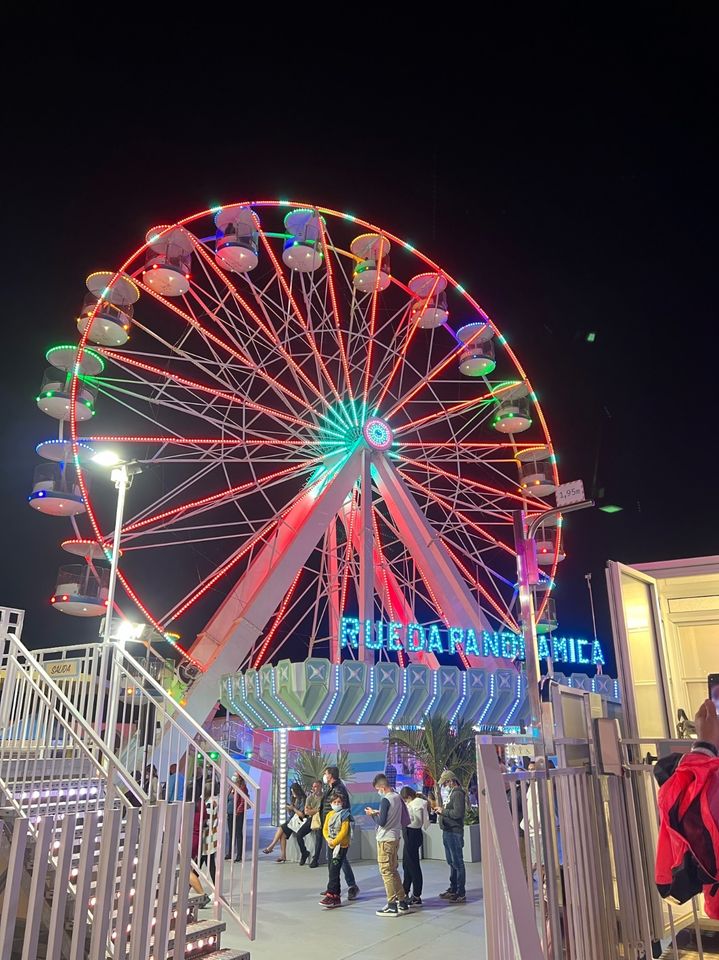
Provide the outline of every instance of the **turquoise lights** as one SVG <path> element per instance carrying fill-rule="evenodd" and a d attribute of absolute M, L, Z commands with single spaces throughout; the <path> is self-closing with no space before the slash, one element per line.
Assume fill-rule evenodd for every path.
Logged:
<path fill-rule="evenodd" d="M 465 654 L 511 660 L 525 660 L 524 640 L 522 636 L 508 631 L 490 633 L 484 630 L 478 635 L 474 629 L 455 626 L 444 628 L 434 623 L 427 626 L 415 623 L 386 622 L 379 620 L 373 623 L 366 621 L 363 629 L 365 649 L 397 651 L 403 649 L 411 653 L 422 651 L 439 654 L 455 654 L 460 647 Z M 606 661 L 601 644 L 597 640 L 569 637 L 548 637 L 542 634 L 538 639 L 540 659 L 551 659 L 556 663 L 569 663 L 581 665 L 604 665 Z M 360 620 L 356 617 L 346 616 L 341 618 L 339 629 L 340 648 L 359 649 Z"/>

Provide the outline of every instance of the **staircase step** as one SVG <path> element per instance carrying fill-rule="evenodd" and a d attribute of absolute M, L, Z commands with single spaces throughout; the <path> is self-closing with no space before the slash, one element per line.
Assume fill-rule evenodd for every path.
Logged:
<path fill-rule="evenodd" d="M 250 960 L 250 953 L 247 951 L 230 948 L 224 948 L 209 954 L 206 954 L 201 960 Z"/>

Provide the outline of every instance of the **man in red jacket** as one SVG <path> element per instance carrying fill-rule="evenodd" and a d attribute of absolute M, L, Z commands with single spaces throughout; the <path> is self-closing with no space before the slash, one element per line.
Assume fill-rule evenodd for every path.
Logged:
<path fill-rule="evenodd" d="M 658 764 L 655 773 L 662 784 L 658 796 L 660 823 L 655 872 L 655 880 L 661 895 L 682 904 L 703 890 L 706 914 L 713 919 L 719 919 L 719 720 L 713 700 L 705 700 L 695 717 L 698 740 L 693 744 L 691 752 L 677 760 L 675 756 Z"/>

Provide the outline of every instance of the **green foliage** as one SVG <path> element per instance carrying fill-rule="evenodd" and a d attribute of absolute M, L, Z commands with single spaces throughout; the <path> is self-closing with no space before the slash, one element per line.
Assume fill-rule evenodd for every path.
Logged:
<path fill-rule="evenodd" d="M 477 807 L 473 807 L 468 804 L 467 803 L 464 821 L 465 825 L 471 825 L 479 823 L 479 815 Z"/>
<path fill-rule="evenodd" d="M 435 798 L 440 803 L 439 779 L 444 770 L 451 770 L 466 791 L 472 776 L 476 771 L 475 735 L 472 722 L 461 718 L 453 727 L 445 715 L 424 716 L 423 725 L 417 729 L 392 729 L 388 738 L 391 745 L 397 746 L 408 755 L 419 760 L 435 781 Z"/>
<path fill-rule="evenodd" d="M 349 753 L 345 750 L 338 750 L 335 755 L 314 750 L 300 750 L 297 755 L 294 770 L 294 779 L 300 782 L 307 791 L 311 790 L 312 783 L 317 780 L 321 781 L 324 770 L 329 766 L 338 766 L 340 774 L 340 779 L 345 782 L 351 782 L 354 778 L 354 772 L 350 760 Z"/>

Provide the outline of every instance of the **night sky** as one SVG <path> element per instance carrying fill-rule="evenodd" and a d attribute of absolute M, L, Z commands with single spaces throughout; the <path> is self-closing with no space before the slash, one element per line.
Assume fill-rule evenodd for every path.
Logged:
<path fill-rule="evenodd" d="M 119 264 L 149 228 L 216 203 L 287 196 L 354 212 L 409 239 L 461 281 L 506 333 L 539 394 L 552 433 L 563 479 L 583 478 L 588 493 L 624 509 L 618 514 L 586 511 L 567 521 L 567 554 L 556 595 L 562 633 L 591 635 L 585 572 L 593 573 L 601 639 L 611 645 L 603 567 L 607 559 L 634 562 L 718 553 L 712 461 L 716 435 L 716 154 L 712 143 L 716 125 L 715 21 L 699 5 L 633 4 L 615 21 L 558 17 L 496 26 L 419 23 L 417 35 L 387 29 L 381 51 L 342 42 L 292 39 L 292 30 L 275 29 L 270 43 L 223 39 L 221 23 L 200 32 L 207 47 L 155 49 L 130 34 L 97 44 L 80 35 L 55 44 L 52 19 L 34 39 L 33 84 L 15 71 L 5 79 L 4 378 L 6 420 L 2 507 L 4 539 L 1 604 L 27 609 L 25 637 L 32 646 L 92 638 L 99 624 L 55 614 L 48 604 L 68 524 L 27 509 L 36 445 L 55 428 L 34 406 L 47 348 L 72 336 L 87 273 Z"/>

